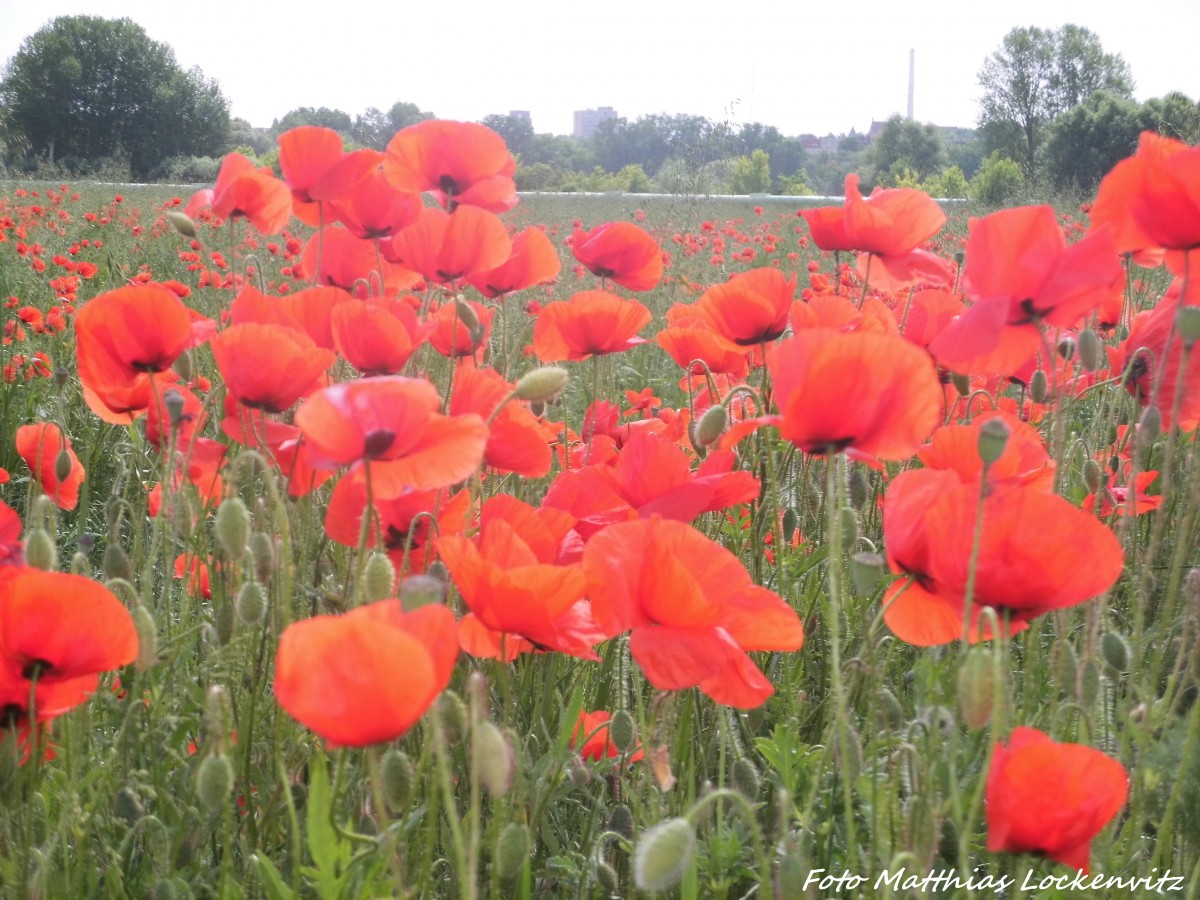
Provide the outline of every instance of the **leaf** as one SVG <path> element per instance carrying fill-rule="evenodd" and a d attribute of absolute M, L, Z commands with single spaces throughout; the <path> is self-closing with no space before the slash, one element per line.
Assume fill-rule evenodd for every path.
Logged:
<path fill-rule="evenodd" d="M 255 866 L 268 900 L 293 900 L 297 895 L 284 883 L 280 874 L 268 857 L 253 855 L 250 859 Z"/>

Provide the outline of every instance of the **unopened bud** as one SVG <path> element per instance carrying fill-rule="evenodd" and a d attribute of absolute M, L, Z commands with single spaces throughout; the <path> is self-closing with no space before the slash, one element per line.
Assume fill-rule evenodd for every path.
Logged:
<path fill-rule="evenodd" d="M 1085 328 L 1078 335 L 1076 342 L 1080 365 L 1086 372 L 1094 372 L 1099 368 L 1102 348 L 1100 340 L 1096 332 L 1089 328 Z"/>
<path fill-rule="evenodd" d="M 843 507 L 839 512 L 839 523 L 842 530 L 844 548 L 852 547 L 857 542 L 859 534 L 859 528 L 857 515 L 855 511 L 852 507 Z"/>
<path fill-rule="evenodd" d="M 863 597 L 872 594 L 878 585 L 884 574 L 885 566 L 884 558 L 880 554 L 869 551 L 860 551 L 851 556 L 851 575 L 856 592 Z"/>
<path fill-rule="evenodd" d="M 517 381 L 514 389 L 517 399 L 532 403 L 546 403 L 551 401 L 565 389 L 570 377 L 568 370 L 555 366 L 547 366 L 530 371 Z"/>
<path fill-rule="evenodd" d="M 1102 635 L 1100 641 L 1100 651 L 1106 663 L 1117 673 L 1124 673 L 1129 672 L 1132 658 L 1132 651 L 1126 640 L 1120 633 L 1109 631 Z"/>
<path fill-rule="evenodd" d="M 65 449 L 61 449 L 57 455 L 55 461 L 55 473 L 56 479 L 60 482 L 64 482 L 70 477 L 73 465 L 70 453 Z"/>
<path fill-rule="evenodd" d="M 1045 402 L 1048 395 L 1048 380 L 1045 370 L 1038 368 L 1032 375 L 1029 384 L 1029 391 L 1032 401 L 1040 404 Z"/>
<path fill-rule="evenodd" d="M 1096 493 L 1103 489 L 1105 485 L 1105 479 L 1102 467 L 1095 459 L 1089 458 L 1084 462 L 1083 469 L 1083 475 L 1086 487 L 1090 493 Z"/>
<path fill-rule="evenodd" d="M 1068 335 L 1062 337 L 1059 341 L 1056 348 L 1060 357 L 1068 361 L 1074 357 L 1076 350 L 1076 340 L 1072 337 Z"/>
<path fill-rule="evenodd" d="M 197 238 L 197 232 L 194 221 L 184 212 L 177 210 L 170 210 L 165 213 L 165 217 L 168 223 L 178 232 L 182 235 L 193 239 Z"/>
<path fill-rule="evenodd" d="M 633 868 L 635 884 L 642 891 L 660 891 L 671 887 L 681 880 L 691 861 L 695 851 L 697 840 L 693 825 L 686 818 L 671 818 L 659 823 L 642 834 L 635 851 Z"/>
<path fill-rule="evenodd" d="M 439 696 L 435 709 L 446 742 L 451 745 L 459 742 L 466 736 L 468 720 L 466 707 L 461 698 L 454 691 L 446 690 Z"/>
<path fill-rule="evenodd" d="M 375 602 L 392 596 L 393 589 L 395 582 L 395 570 L 389 558 L 384 553 L 374 552 L 368 557 L 364 570 L 360 593 L 362 602 L 367 603 Z"/>
<path fill-rule="evenodd" d="M 1162 416 L 1158 406 L 1150 405 L 1144 410 L 1138 422 L 1136 436 L 1138 450 L 1144 452 L 1150 449 L 1161 435 L 1162 431 Z"/>
<path fill-rule="evenodd" d="M 630 754 L 636 749 L 637 737 L 636 724 L 632 716 L 628 711 L 621 709 L 614 714 L 610 723 L 609 733 L 613 744 L 621 754 Z"/>
<path fill-rule="evenodd" d="M 177 357 L 173 365 L 175 371 L 184 383 L 193 382 L 195 374 L 195 368 L 192 354 L 189 350 L 184 352 Z"/>
<path fill-rule="evenodd" d="M 613 866 L 603 860 L 596 860 L 594 864 L 596 881 L 608 896 L 619 895 L 620 883 L 618 874 Z"/>
<path fill-rule="evenodd" d="M 1099 692 L 1101 673 L 1099 664 L 1093 659 L 1088 659 L 1079 667 L 1077 689 L 1077 699 L 1086 707 L 1091 707 L 1095 702 Z"/>
<path fill-rule="evenodd" d="M 167 414 L 170 427 L 175 430 L 182 424 L 186 407 L 184 397 L 180 391 L 173 389 L 167 389 L 163 395 L 163 405 Z"/>
<path fill-rule="evenodd" d="M 512 744 L 508 736 L 493 722 L 485 719 L 477 724 L 474 735 L 474 760 L 481 783 L 493 796 L 503 796 L 508 792 L 512 785 L 516 769 L 516 761 Z"/>
<path fill-rule="evenodd" d="M 204 716 L 204 724 L 206 732 L 212 740 L 222 741 L 225 735 L 231 727 L 232 717 L 231 699 L 227 688 L 220 684 L 214 684 L 209 687 L 206 697 Z"/>
<path fill-rule="evenodd" d="M 398 593 L 401 603 L 405 611 L 409 612 L 424 606 L 442 603 L 445 598 L 445 583 L 429 574 L 408 576 L 400 582 Z"/>
<path fill-rule="evenodd" d="M 786 507 L 782 515 L 782 536 L 785 543 L 790 545 L 798 530 L 799 526 L 799 515 L 795 508 L 791 507 Z"/>
<path fill-rule="evenodd" d="M 1183 344 L 1188 347 L 1194 344 L 1200 337 L 1200 307 L 1189 305 L 1178 307 L 1176 314 L 1176 326 Z"/>
<path fill-rule="evenodd" d="M 72 557 L 70 570 L 72 574 L 90 578 L 93 576 L 92 567 L 86 555 L 80 551 L 76 551 Z"/>
<path fill-rule="evenodd" d="M 247 549 L 250 532 L 250 512 L 240 497 L 232 496 L 222 501 L 217 510 L 215 520 L 215 533 L 220 546 L 230 560 L 237 562 L 242 559 Z"/>
<path fill-rule="evenodd" d="M 135 661 L 135 667 L 137 671 L 144 672 L 158 662 L 157 628 L 153 613 L 143 605 L 139 604 L 130 612 L 138 644 L 137 655 Z"/>
<path fill-rule="evenodd" d="M 407 809 L 411 797 L 414 777 L 412 764 L 407 755 L 401 751 L 391 748 L 381 759 L 380 774 L 384 799 L 391 811 L 397 813 Z"/>
<path fill-rule="evenodd" d="M 520 873 L 530 858 L 531 846 L 531 838 L 528 826 L 522 822 L 510 822 L 502 830 L 497 840 L 495 859 L 498 875 L 503 880 L 512 880 Z"/>
<path fill-rule="evenodd" d="M 259 582 L 265 584 L 270 581 L 274 573 L 276 564 L 275 545 L 273 538 L 268 534 L 261 532 L 255 532 L 250 536 L 249 549 L 252 560 L 254 577 Z"/>
<path fill-rule="evenodd" d="M 106 545 L 102 562 L 102 570 L 105 580 L 117 578 L 128 581 L 132 580 L 132 565 L 126 553 L 118 544 L 110 542 Z"/>
<path fill-rule="evenodd" d="M 957 695 L 959 712 L 965 724 L 972 730 L 978 730 L 984 727 L 991 718 L 993 709 L 996 683 L 994 666 L 991 651 L 986 647 L 974 646 L 968 651 L 957 678 Z"/>
<path fill-rule="evenodd" d="M 240 588 L 235 599 L 235 609 L 237 617 L 244 625 L 253 626 L 260 624 L 265 619 L 268 603 L 265 592 L 261 584 L 252 580 L 247 580 Z"/>
<path fill-rule="evenodd" d="M 40 527 L 35 529 L 27 535 L 24 552 L 26 564 L 34 568 L 49 571 L 56 570 L 58 561 L 57 545 L 46 529 Z"/>
<path fill-rule="evenodd" d="M 135 825 L 144 816 L 144 806 L 136 791 L 132 787 L 124 786 L 115 794 L 113 801 L 113 812 L 115 816 L 123 821 L 129 826 Z"/>
<path fill-rule="evenodd" d="M 865 473 L 860 468 L 855 468 L 849 474 L 847 484 L 850 503 L 857 510 L 863 510 L 870 497 L 870 483 Z"/>
<path fill-rule="evenodd" d="M 965 374 L 957 373 L 951 373 L 951 382 L 957 392 L 960 396 L 965 397 L 971 393 L 970 376 Z"/>
<path fill-rule="evenodd" d="M 696 443 L 702 447 L 709 447 L 717 441 L 726 428 L 728 421 L 728 413 L 723 404 L 715 404 L 707 409 L 696 424 L 695 433 Z"/>
<path fill-rule="evenodd" d="M 1065 686 L 1067 690 L 1073 691 L 1077 681 L 1078 659 L 1073 647 L 1068 641 L 1055 641 L 1053 650 L 1052 663 L 1056 683 Z"/>
<path fill-rule="evenodd" d="M 888 687 L 882 687 L 877 695 L 880 702 L 879 710 L 884 724 L 890 727 L 898 727 L 904 723 L 905 717 L 903 708 L 895 694 Z"/>
<path fill-rule="evenodd" d="M 634 831 L 634 821 L 632 812 L 629 806 L 622 803 L 613 807 L 609 815 L 608 829 L 628 839 L 632 838 Z"/>
<path fill-rule="evenodd" d="M 234 777 L 233 769 L 228 757 L 223 754 L 212 754 L 205 757 L 199 768 L 196 784 L 196 793 L 203 807 L 210 810 L 217 810 L 226 803 L 233 789 Z"/>
<path fill-rule="evenodd" d="M 757 801 L 761 787 L 761 777 L 759 771 L 749 759 L 743 756 L 736 760 L 731 771 L 731 786 L 749 800 Z"/>
<path fill-rule="evenodd" d="M 995 463 L 1004 453 L 1012 430 L 1005 421 L 999 418 L 989 418 L 980 427 L 977 446 L 979 455 L 985 466 Z"/>

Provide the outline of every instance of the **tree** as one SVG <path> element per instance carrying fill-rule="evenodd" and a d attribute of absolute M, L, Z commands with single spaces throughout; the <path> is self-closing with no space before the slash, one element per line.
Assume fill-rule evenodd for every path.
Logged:
<path fill-rule="evenodd" d="M 1020 164 L 1003 156 L 998 152 L 994 152 L 983 161 L 978 173 L 971 180 L 969 186 L 970 199 L 987 206 L 998 207 L 1014 199 L 1024 189 L 1025 181 Z"/>
<path fill-rule="evenodd" d="M 1048 124 L 1099 89 L 1126 99 L 1132 98 L 1133 83 L 1129 67 L 1120 55 L 1105 53 L 1096 35 L 1088 30 L 1074 25 L 1066 25 L 1056 31 L 1033 27 L 1015 28 L 1006 35 L 999 50 L 986 60 L 978 75 L 978 82 L 984 92 L 979 122 L 988 151 L 999 151 L 1021 162 L 1028 175 L 1034 172 L 1038 150 L 1044 141 Z"/>
<path fill-rule="evenodd" d="M 206 80 L 200 70 L 182 71 L 170 46 L 151 40 L 144 30 L 129 19 L 113 20 L 90 16 L 59 17 L 27 39 L 7 65 L 0 81 L 0 101 L 6 109 L 10 131 L 19 135 L 31 153 L 42 154 L 51 162 L 69 160 L 94 164 L 104 158 L 125 158 L 134 177 L 143 177 L 164 158 L 185 154 L 201 156 L 220 154 L 228 143 L 230 125 L 228 105 L 215 81 Z"/>
<path fill-rule="evenodd" d="M 276 119 L 272 124 L 270 131 L 276 137 L 292 129 L 303 126 L 312 126 L 329 128 L 347 138 L 352 135 L 353 125 L 350 115 L 342 110 L 326 108 L 300 107 L 287 112 L 281 119 Z"/>
<path fill-rule="evenodd" d="M 415 104 L 398 100 L 385 113 L 372 106 L 355 118 L 352 129 L 352 136 L 361 146 L 383 151 L 397 131 L 409 126 L 435 117 L 433 113 L 422 110 Z"/>
<path fill-rule="evenodd" d="M 1116 163 L 1135 152 L 1141 128 L 1139 104 L 1105 91 L 1097 91 L 1057 119 L 1051 128 L 1042 153 L 1041 163 L 1045 173 L 1056 188 L 1091 193 Z"/>
<path fill-rule="evenodd" d="M 491 114 L 481 119 L 481 124 L 498 133 L 505 141 L 509 151 L 520 159 L 524 159 L 535 134 L 530 118 L 499 114 Z"/>
<path fill-rule="evenodd" d="M 764 193 L 770 190 L 771 184 L 770 162 L 768 154 L 763 149 L 756 149 L 748 156 L 737 157 L 733 161 L 730 188 L 733 194 L 747 194 Z"/>
<path fill-rule="evenodd" d="M 1155 131 L 1166 136 L 1188 143 L 1194 144 L 1200 141 L 1200 105 L 1180 92 L 1171 92 L 1161 98 L 1152 98 L 1143 104 L 1139 117 L 1142 129 Z"/>
<path fill-rule="evenodd" d="M 867 159 L 873 170 L 873 181 L 891 186 L 896 186 L 896 177 L 906 169 L 912 169 L 920 180 L 935 175 L 946 165 L 946 151 L 940 134 L 936 126 L 929 124 L 923 125 L 895 114 L 890 118 L 879 136 L 867 151 Z"/>

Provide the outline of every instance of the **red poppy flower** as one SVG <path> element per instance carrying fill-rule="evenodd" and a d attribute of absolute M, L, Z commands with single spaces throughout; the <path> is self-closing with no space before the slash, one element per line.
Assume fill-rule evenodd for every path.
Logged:
<path fill-rule="evenodd" d="M 308 334 L 318 346 L 327 349 L 335 349 L 331 323 L 333 307 L 354 299 L 345 289 L 329 286 L 318 286 L 304 289 L 284 297 L 269 297 L 251 285 L 244 285 L 230 307 L 230 324 L 258 323 L 284 326 Z"/>
<path fill-rule="evenodd" d="M 692 306 L 678 304 L 667 311 L 668 326 L 658 331 L 654 339 L 681 368 L 689 368 L 693 375 L 704 374 L 704 367 L 693 363 L 697 360 L 703 362 L 713 374 L 729 374 L 741 377 L 748 371 L 747 351 L 716 331 L 705 321 L 695 318 L 692 314 Z"/>
<path fill-rule="evenodd" d="M 530 226 L 512 238 L 512 249 L 507 261 L 492 269 L 469 275 L 469 282 L 486 297 L 493 298 L 552 281 L 557 277 L 561 269 L 561 261 L 555 246 L 541 229 Z"/>
<path fill-rule="evenodd" d="M 501 402 L 510 396 L 513 386 L 492 369 L 481 369 L 469 363 L 459 367 L 455 375 L 449 410 L 451 414 L 476 413 L 488 422 L 488 438 L 484 456 L 484 464 L 501 472 L 515 472 L 527 478 L 541 478 L 549 472 L 553 457 L 551 447 L 537 419 L 526 405 L 511 399 L 496 411 Z"/>
<path fill-rule="evenodd" d="M 278 234 L 292 217 L 292 192 L 285 183 L 274 177 L 269 167 L 257 168 L 247 157 L 235 152 L 226 156 L 217 177 L 212 204 L 213 213 L 222 218 L 246 217 L 263 235 Z"/>
<path fill-rule="evenodd" d="M 935 427 L 942 413 L 943 394 L 934 365 L 926 352 L 897 336 L 860 332 L 844 333 L 818 328 L 799 331 L 794 337 L 768 349 L 768 363 L 781 416 L 780 433 L 807 453 L 821 453 L 850 449 L 884 459 L 901 460 L 910 456 Z"/>
<path fill-rule="evenodd" d="M 475 619 L 488 631 L 523 638 L 537 647 L 592 660 L 600 659 L 591 647 L 605 637 L 585 610 L 583 573 L 579 564 L 557 564 L 561 544 L 575 521 L 568 513 L 548 508 L 536 509 L 504 494 L 484 503 L 478 544 L 458 535 L 439 538 L 437 550 Z M 480 655 L 499 655 L 499 638 L 482 643 L 476 628 L 469 624 L 465 633 L 460 627 L 460 639 L 467 637 L 463 648 Z M 512 658 L 514 647 L 504 647 L 504 658 Z"/>
<path fill-rule="evenodd" d="M 356 238 L 372 240 L 388 237 L 414 224 L 419 218 L 424 207 L 420 194 L 400 192 L 386 179 L 382 169 L 383 153 L 369 149 L 362 149 L 349 154 L 326 174 L 312 191 L 314 199 L 328 202 L 327 218 L 341 222 Z"/>
<path fill-rule="evenodd" d="M 599 225 L 586 232 L 577 227 L 574 232 L 571 246 L 576 259 L 593 274 L 603 279 L 610 279 L 630 290 L 645 291 L 653 289 L 661 280 L 663 269 L 662 251 L 657 242 L 644 230 L 629 222 L 613 222 Z"/>
<path fill-rule="evenodd" d="M 1160 495 L 1150 495 L 1147 491 L 1160 474 L 1154 470 L 1137 473 L 1132 488 L 1127 484 L 1118 486 L 1115 474 L 1100 491 L 1087 494 L 1081 507 L 1084 512 L 1094 513 L 1104 518 L 1115 513 L 1120 516 L 1129 515 L 1139 516 L 1150 512 L 1160 507 L 1164 498 Z"/>
<path fill-rule="evenodd" d="M 842 208 L 828 207 L 805 210 L 801 212 L 813 233 L 814 243 L 823 250 L 855 250 L 886 257 L 897 257 L 905 255 L 936 234 L 946 222 L 946 215 L 932 198 L 923 191 L 908 188 L 898 189 L 877 188 L 868 198 L 861 197 L 858 174 L 850 173 L 845 178 L 845 202 Z"/>
<path fill-rule="evenodd" d="M 941 364 L 960 372 L 1011 375 L 1037 351 L 1041 344 L 1041 323 L 1062 329 L 1072 328 L 1088 313 L 1122 290 L 1125 276 L 1108 232 L 1095 232 L 1068 247 L 1051 206 L 1008 209 L 971 222 L 966 247 L 966 264 L 963 274 L 964 292 L 973 304 L 933 340 L 929 347 Z"/>
<path fill-rule="evenodd" d="M 334 385 L 312 394 L 296 413 L 295 420 L 317 465 L 328 469 L 357 463 L 356 472 L 369 463 L 373 490 L 382 498 L 393 497 L 409 489 L 429 489 L 449 486 L 470 476 L 482 462 L 488 427 L 478 415 L 442 416 L 437 411 L 442 404 L 436 388 L 426 380 L 387 376 Z"/>
<path fill-rule="evenodd" d="M 621 352 L 646 341 L 635 334 L 652 320 L 651 312 L 641 303 L 603 291 L 582 291 L 573 295 L 569 301 L 546 304 L 538 315 L 534 328 L 533 351 L 544 362 L 585 359 L 593 355 Z"/>
<path fill-rule="evenodd" d="M 39 423 L 21 426 L 17 429 L 15 441 L 16 449 L 40 484 L 41 488 L 61 509 L 72 510 L 77 506 L 80 487 L 86 476 L 85 470 L 72 449 L 71 442 L 55 423 Z M 65 452 L 70 463 L 68 475 L 61 480 L 58 476 L 58 457 Z"/>
<path fill-rule="evenodd" d="M 344 226 L 327 226 L 308 238 L 303 255 L 303 269 L 319 285 L 337 287 L 360 296 L 366 296 L 368 283 L 375 272 L 378 276 L 381 265 L 375 241 L 358 239 Z M 382 277 L 384 293 L 395 294 L 408 290 L 421 282 L 421 276 L 415 272 L 385 260 L 382 264 Z"/>
<path fill-rule="evenodd" d="M 991 637 L 978 631 L 979 612 L 988 605 L 1009 623 L 1009 634 L 1025 629 L 1028 621 L 1047 612 L 1082 603 L 1106 591 L 1120 575 L 1125 561 L 1119 540 L 1103 523 L 1041 487 L 999 482 L 990 486 L 984 504 L 970 619 L 970 640 Z M 884 598 L 884 618 L 892 632 L 908 643 L 925 646 L 949 643 L 963 637 L 966 590 L 980 500 L 979 483 L 963 482 L 950 470 L 907 470 L 892 481 L 884 500 L 884 533 L 888 561 L 893 571 L 914 576 L 892 584 Z"/>
<path fill-rule="evenodd" d="M 495 268 L 509 258 L 513 244 L 503 223 L 496 215 L 478 207 L 462 207 L 452 215 L 435 207 L 423 209 L 416 223 L 398 232 L 390 240 L 380 243 L 384 259 L 421 274 L 426 280 L 440 284 L 453 281 Z"/>
<path fill-rule="evenodd" d="M 318 183 L 344 156 L 343 139 L 334 129 L 315 126 L 301 126 L 285 132 L 279 136 L 279 163 L 284 179 L 292 193 L 292 211 L 302 221 L 311 226 L 321 225 L 321 218 L 331 222 L 329 214 L 321 215 L 318 206 L 318 198 L 313 196 L 312 190 Z"/>
<path fill-rule="evenodd" d="M 23 543 L 19 540 L 22 530 L 22 525 L 19 515 L 12 508 L 0 500 L 0 570 L 24 565 Z"/>
<path fill-rule="evenodd" d="M 365 746 L 393 740 L 408 732 L 448 684 L 458 653 L 453 612 L 444 606 L 430 605 L 405 614 L 397 600 L 385 600 L 336 616 L 321 615 L 289 625 L 281 636 L 276 659 L 274 689 L 281 708 L 333 746 Z"/>
<path fill-rule="evenodd" d="M 746 654 L 747 650 L 797 651 L 803 644 L 803 628 L 795 611 L 775 593 L 754 584 L 736 556 L 684 523 L 657 518 L 613 524 L 590 539 L 584 552 L 583 567 L 594 616 L 606 634 L 615 635 L 631 628 L 630 649 L 649 681 L 661 690 L 678 690 L 695 686 L 718 703 L 743 708 L 759 707 L 773 692 L 773 687 Z"/>
<path fill-rule="evenodd" d="M 185 554 L 177 555 L 173 565 L 174 578 L 182 580 L 186 577 L 186 591 L 192 597 L 210 601 L 212 597 L 211 583 L 208 564 L 195 555 Z"/>
<path fill-rule="evenodd" d="M 609 734 L 611 714 L 606 711 L 588 712 L 581 709 L 571 740 L 571 746 L 576 748 L 581 758 L 599 761 L 605 758 L 614 758 L 620 755 Z M 639 740 L 636 751 L 628 758 L 631 763 L 645 758 Z"/>
<path fill-rule="evenodd" d="M 1012 731 L 1007 746 L 997 741 L 987 777 L 986 808 L 988 827 L 988 849 L 993 852 L 1034 853 L 1045 855 L 1078 871 L 1088 872 L 1091 841 L 1126 803 L 1130 782 L 1125 768 L 1115 760 L 1087 746 L 1056 742 L 1038 730 L 1019 726 Z"/>
<path fill-rule="evenodd" d="M 749 346 L 775 340 L 786 330 L 796 288 L 796 278 L 787 279 L 777 268 L 758 268 L 733 277 L 728 282 L 708 288 L 692 308 L 694 315 L 711 326 L 717 332 L 740 346 Z"/>
<path fill-rule="evenodd" d="M 403 368 L 413 353 L 424 340 L 428 330 L 419 325 L 415 310 L 403 298 L 372 298 L 365 301 L 350 299 L 334 308 L 331 315 L 332 334 L 339 353 L 360 372 L 367 376 L 396 374 Z"/>
<path fill-rule="evenodd" d="M 1008 427 L 1009 435 L 1003 453 L 987 467 L 988 484 L 1005 483 L 1035 487 L 1048 492 L 1053 488 L 1055 464 L 1045 447 L 1041 435 L 1035 428 L 1008 412 L 989 411 L 974 417 L 970 423 L 943 426 L 933 433 L 929 444 L 918 451 L 917 456 L 927 468 L 954 471 L 962 482 L 978 482 L 983 470 L 983 462 L 979 454 L 980 429 L 990 419 L 999 419 Z"/>
<path fill-rule="evenodd" d="M 1096 226 L 1107 225 L 1114 231 L 1118 252 L 1124 252 L 1155 248 L 1187 251 L 1200 247 L 1200 147 L 1190 146 L 1171 138 L 1148 131 L 1142 133 L 1136 155 L 1118 163 L 1103 179 L 1090 210 L 1091 219 Z"/>
<path fill-rule="evenodd" d="M 475 206 L 496 213 L 505 212 L 517 204 L 514 176 L 516 164 L 502 137 L 482 124 L 440 120 L 428 120 L 400 130 L 388 144 L 384 166 L 385 175 L 399 191 L 419 193 L 429 191 L 448 212 L 461 205 Z"/>
<path fill-rule="evenodd" d="M 491 338 L 495 309 L 475 301 L 461 301 L 470 311 L 474 318 L 474 323 L 469 323 L 469 315 L 460 310 L 460 302 L 445 302 L 426 320 L 429 331 L 428 342 L 438 353 L 449 358 L 479 357 Z"/>
<path fill-rule="evenodd" d="M 318 347 L 306 333 L 285 326 L 248 323 L 230 326 L 210 340 L 213 354 L 230 396 L 245 406 L 275 413 L 286 411 L 301 397 L 315 389 L 326 371 L 336 359 L 334 352 Z"/>

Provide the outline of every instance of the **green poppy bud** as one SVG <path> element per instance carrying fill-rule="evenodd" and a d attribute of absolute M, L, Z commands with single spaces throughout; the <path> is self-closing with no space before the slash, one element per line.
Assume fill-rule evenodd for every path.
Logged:
<path fill-rule="evenodd" d="M 690 864 L 696 848 L 697 840 L 694 828 L 687 819 L 677 817 L 663 821 L 644 832 L 636 846 L 633 869 L 635 883 L 640 890 L 647 891 L 666 890 L 679 882 Z"/>

